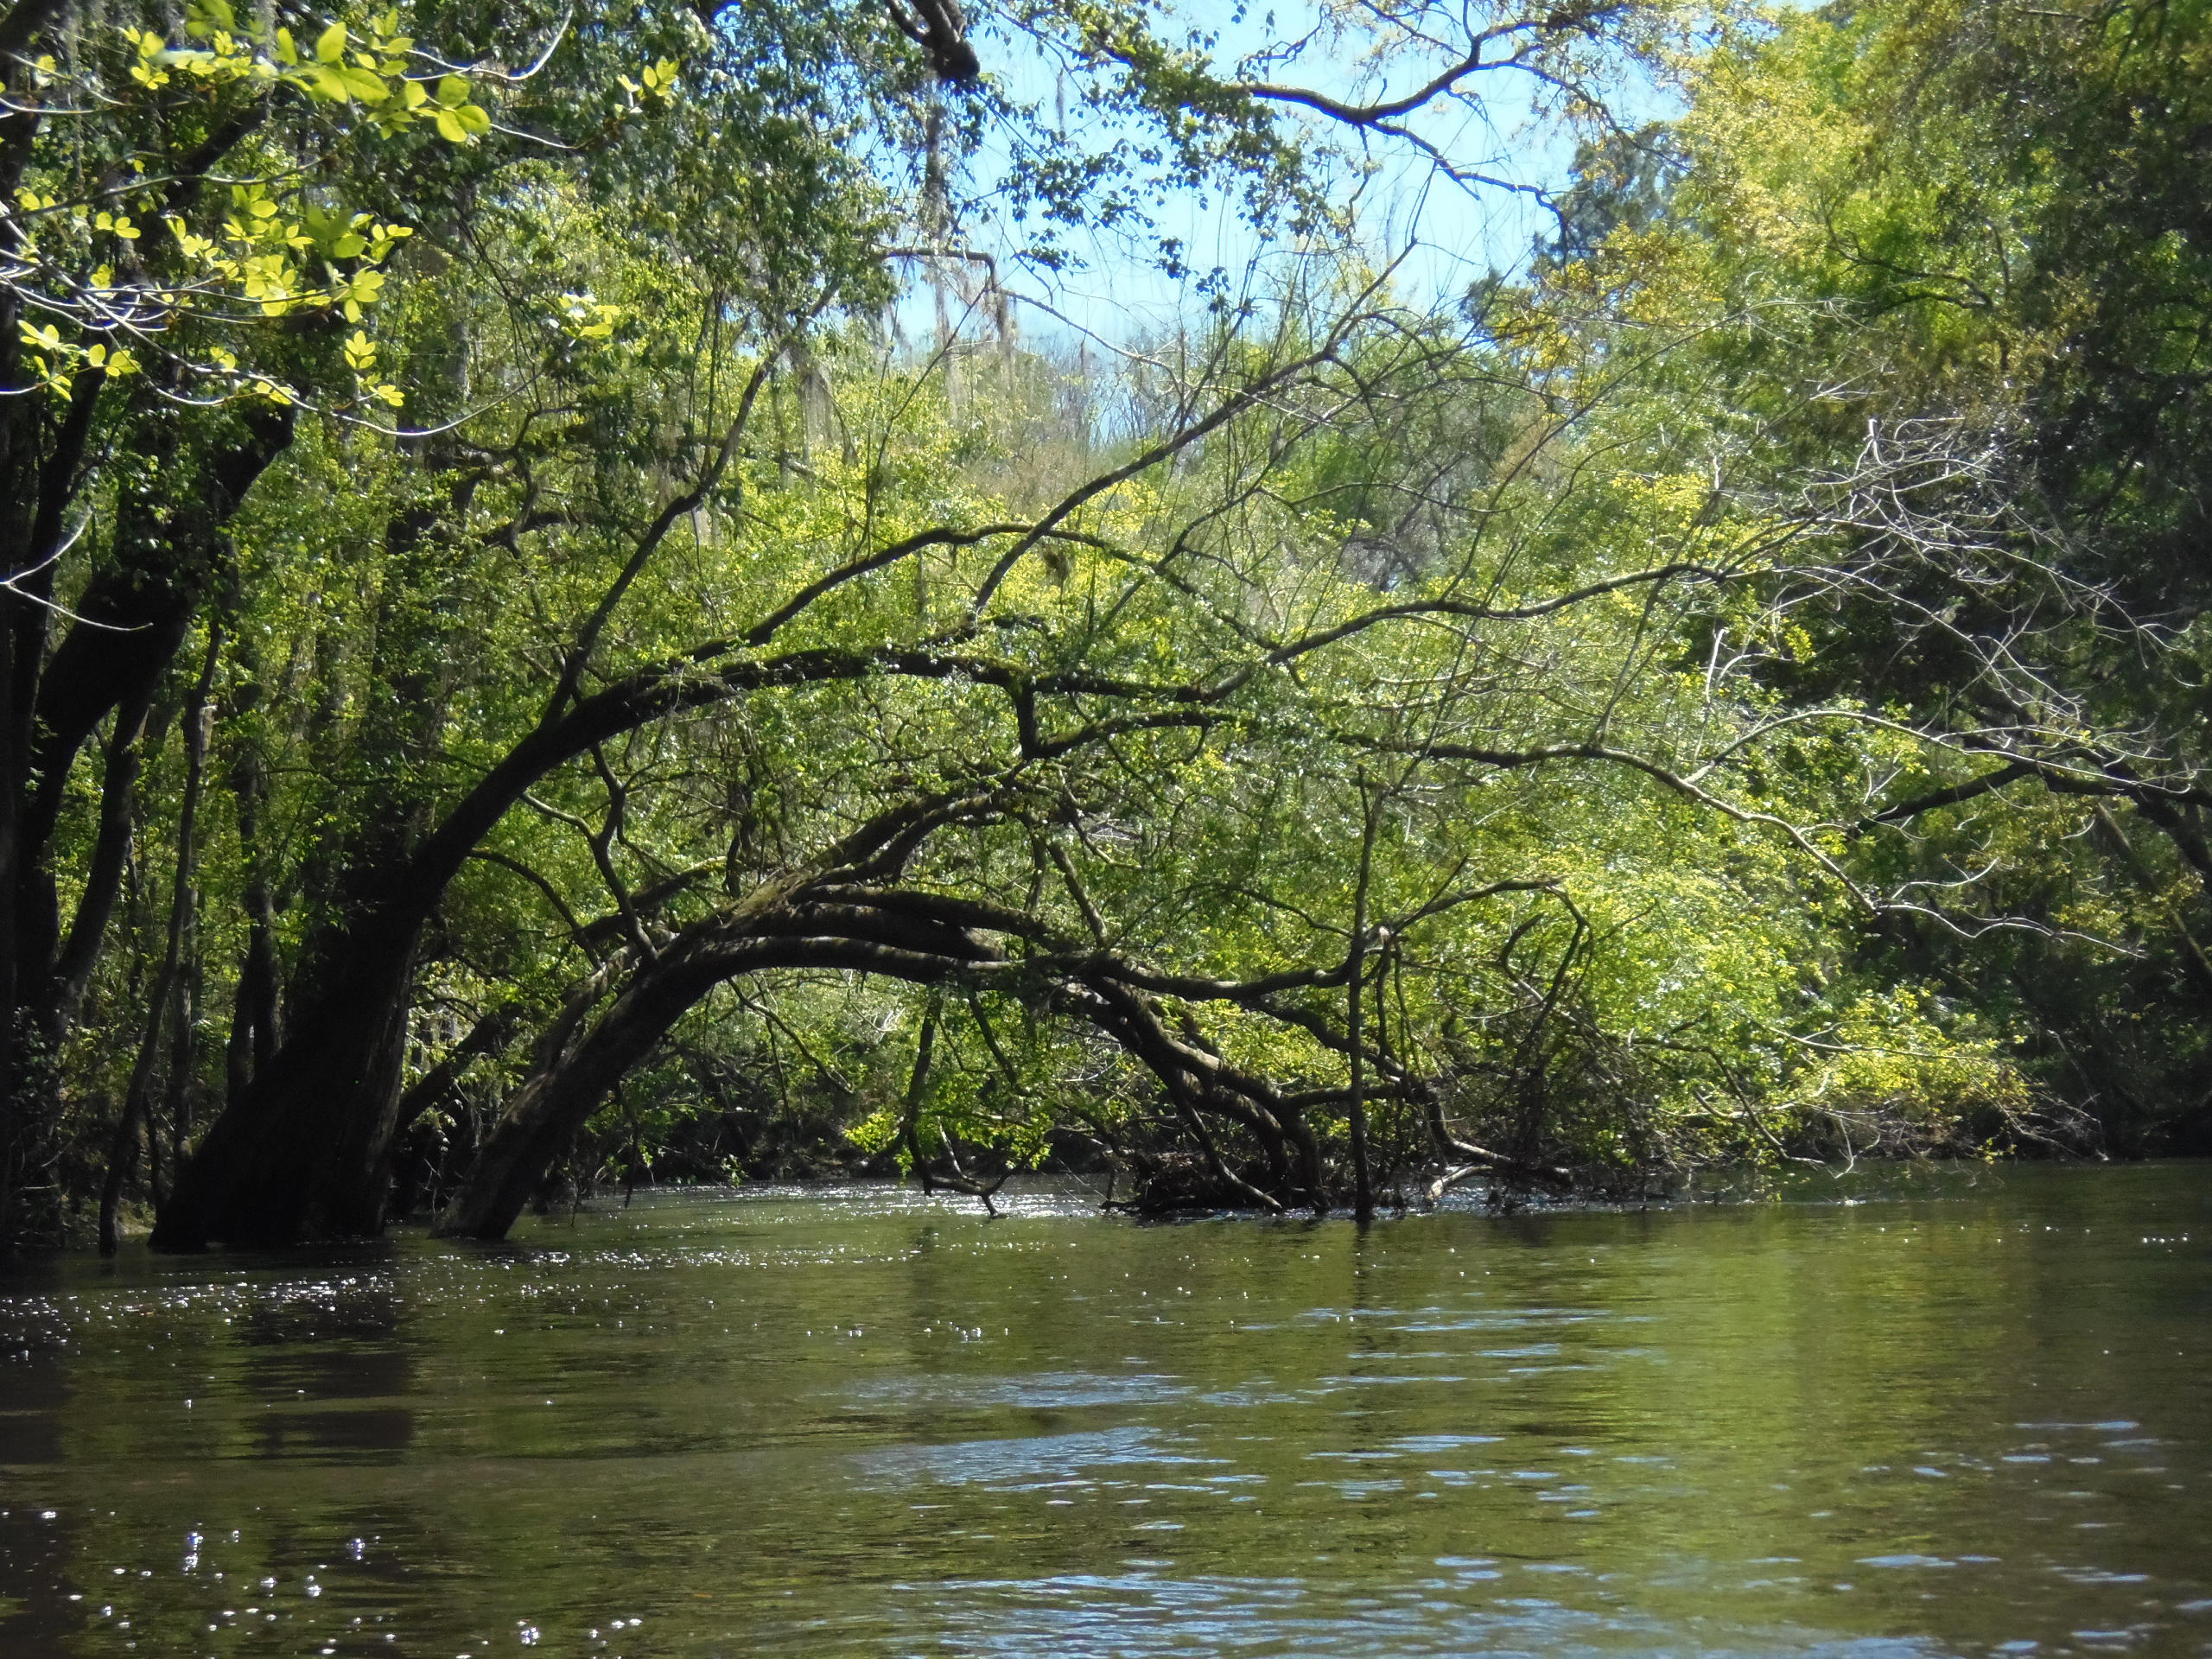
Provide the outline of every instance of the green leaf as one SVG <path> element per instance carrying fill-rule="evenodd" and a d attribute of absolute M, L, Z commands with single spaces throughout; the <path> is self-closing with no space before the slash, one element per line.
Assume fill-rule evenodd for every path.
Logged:
<path fill-rule="evenodd" d="M 378 75 L 361 68 L 347 67 L 334 72 L 343 83 L 352 96 L 365 105 L 383 102 L 390 97 L 390 87 Z"/>
<path fill-rule="evenodd" d="M 317 59 L 327 64 L 340 61 L 348 42 L 348 32 L 343 22 L 332 24 L 318 36 L 315 48 Z"/>
<path fill-rule="evenodd" d="M 458 108 L 467 100 L 468 85 L 461 76 L 448 74 L 437 83 L 436 95 L 439 104 L 448 109 Z"/>

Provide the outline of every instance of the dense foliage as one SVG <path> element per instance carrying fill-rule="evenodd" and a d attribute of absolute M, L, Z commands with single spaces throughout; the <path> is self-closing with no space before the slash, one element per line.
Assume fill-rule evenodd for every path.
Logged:
<path fill-rule="evenodd" d="M 38 1243 L 149 1206 L 162 1246 L 372 1232 L 411 1208 L 480 1236 L 579 1182 L 893 1166 L 970 1193 L 1052 1158 L 1108 1170 L 1128 1202 L 1287 1210 L 1432 1198 L 1456 1181 L 1625 1192 L 1698 1163 L 1901 1152 L 2190 1145 L 2206 1123 L 2202 673 L 2205 16 L 2171 4 L 1864 5 L 1768 16 L 1652 6 L 1371 6 L 1238 59 L 1150 6 L 925 4 L 232 11 L 17 3 L 0 23 L 9 103 L 1 118 L 0 992 L 9 1011 L 0 1238 Z M 1566 130 L 1582 145 L 1535 257 L 1442 306 L 1417 305 L 1354 207 L 1363 157 L 1390 149 L 1473 194 L 1505 188 L 1452 137 L 1523 104 L 1531 146 Z M 1249 268 L 1197 276 L 1180 324 L 1098 347 L 1020 338 L 1015 272 L 1065 270 L 1085 232 L 1186 275 L 1169 208 L 1192 194 L 1238 205 Z M 1658 81 L 1675 115 L 1631 130 L 1608 112 Z M 937 329 L 912 343 L 915 283 L 935 289 Z"/>

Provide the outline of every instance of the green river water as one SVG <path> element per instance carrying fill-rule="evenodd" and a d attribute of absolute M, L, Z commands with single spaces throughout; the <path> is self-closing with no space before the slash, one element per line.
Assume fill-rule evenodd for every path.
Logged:
<path fill-rule="evenodd" d="M 590 1656 L 1756 1655 L 2212 1654 L 2212 1165 L 2173 1165 L 1801 1180 L 1780 1201 L 1497 1217 L 1467 1210 L 1377 1223 L 1139 1224 L 1100 1215 L 1076 1192 L 1033 1192 L 1001 1219 L 893 1188 L 641 1197 L 632 1208 L 526 1223 L 511 1248 L 463 1248 L 405 1235 L 379 1246 L 273 1257 L 67 1259 L 0 1276 L 0 1656 Z"/>

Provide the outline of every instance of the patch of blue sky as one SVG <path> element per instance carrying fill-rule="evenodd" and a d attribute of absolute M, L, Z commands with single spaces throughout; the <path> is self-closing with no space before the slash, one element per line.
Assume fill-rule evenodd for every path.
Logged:
<path fill-rule="evenodd" d="M 1569 182 L 1578 133 L 1538 101 L 1541 83 L 1511 67 L 1482 69 L 1461 84 L 1471 97 L 1438 99 L 1402 118 L 1403 136 L 1361 129 L 1280 102 L 1277 118 L 1302 134 L 1351 229 L 1328 247 L 1255 219 L 1234 181 L 1160 185 L 1141 194 L 1138 212 L 1113 225 L 1090 221 L 1050 227 L 1059 264 L 1033 257 L 1041 226 L 1016 220 L 1009 208 L 1025 170 L 1037 165 L 1025 119 L 989 121 L 953 181 L 958 246 L 990 258 L 1016 325 L 1033 345 L 1091 340 L 1110 350 L 1167 334 L 1221 298 L 1265 305 L 1300 265 L 1324 257 L 1389 272 L 1392 296 L 1408 306 L 1448 306 L 1492 272 L 1523 269 L 1539 237 L 1554 224 L 1546 198 Z M 1447 58 L 1433 51 L 1382 51 L 1342 21 L 1358 9 L 1309 5 L 1225 14 L 1185 4 L 1159 13 L 1159 33 L 1184 40 L 1229 77 L 1300 87 L 1347 105 L 1387 102 L 1431 81 Z M 1135 128 L 1109 126 L 1079 96 L 1079 71 L 1006 22 L 982 16 L 975 31 L 988 78 L 1007 101 L 1093 153 L 1144 142 Z M 1631 127 L 1669 112 L 1668 95 L 1624 55 L 1608 67 L 1613 119 Z M 935 337 L 941 300 L 924 262 L 912 261 L 910 290 L 897 315 L 902 332 L 917 344 Z M 971 281 L 943 308 L 961 334 L 981 336 L 996 326 L 995 310 Z"/>

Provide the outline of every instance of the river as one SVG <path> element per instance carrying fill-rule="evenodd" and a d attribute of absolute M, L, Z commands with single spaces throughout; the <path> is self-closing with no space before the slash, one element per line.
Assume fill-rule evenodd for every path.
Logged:
<path fill-rule="evenodd" d="M 523 1227 L 510 1248 L 457 1247 L 406 1234 L 380 1245 L 275 1257 L 65 1259 L 0 1276 L 0 1656 L 590 1656 L 1758 1655 L 2212 1654 L 2212 1165 L 1802 1176 L 1777 1201 L 1496 1217 L 1469 1210 L 1378 1222 L 1135 1224 L 1047 1189 L 987 1221 L 972 1204 L 880 1187 L 655 1196 Z"/>

